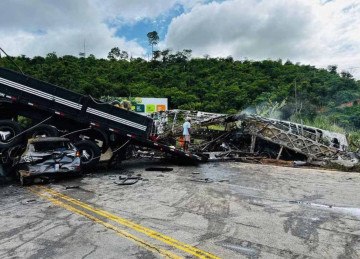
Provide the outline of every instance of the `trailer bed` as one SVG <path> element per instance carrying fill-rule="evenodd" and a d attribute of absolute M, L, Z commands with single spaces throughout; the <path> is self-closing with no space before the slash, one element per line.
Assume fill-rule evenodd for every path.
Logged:
<path fill-rule="evenodd" d="M 195 161 L 202 161 L 201 157 L 180 150 L 175 148 L 154 142 L 149 138 L 153 125 L 153 119 L 134 112 L 122 109 L 107 103 L 102 102 L 91 97 L 76 93 L 67 89 L 27 76 L 5 68 L 0 68 L 0 102 L 7 102 L 9 107 L 13 107 L 21 116 L 21 112 L 33 114 L 41 112 L 54 117 L 59 120 L 67 121 L 68 124 L 72 122 L 88 127 L 98 128 L 106 131 L 110 134 L 117 134 L 130 139 L 138 145 L 156 149 L 174 156 Z"/>

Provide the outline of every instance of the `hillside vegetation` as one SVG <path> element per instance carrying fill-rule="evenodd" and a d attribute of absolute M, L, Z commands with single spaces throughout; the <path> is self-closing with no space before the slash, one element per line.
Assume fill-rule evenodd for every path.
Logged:
<path fill-rule="evenodd" d="M 129 59 L 127 55 L 113 56 L 109 55 L 109 59 L 97 59 L 92 55 L 86 58 L 78 58 L 70 55 L 59 57 L 53 52 L 44 57 L 39 57 L 30 58 L 25 56 L 15 57 L 14 60 L 25 73 L 36 78 L 64 87 L 83 94 L 89 94 L 95 97 L 107 95 L 116 96 L 170 97 L 170 108 L 192 109 L 220 113 L 237 113 L 247 108 L 251 107 L 282 104 L 279 108 L 280 119 L 299 121 L 305 121 L 309 124 L 314 124 L 318 121 L 329 126 L 336 124 L 348 130 L 355 130 L 360 128 L 360 105 L 346 108 L 337 108 L 343 103 L 360 98 L 360 82 L 353 79 L 352 75 L 346 72 L 338 73 L 336 66 L 330 66 L 326 69 L 318 69 L 309 65 L 294 64 L 289 61 L 284 62 L 280 60 L 276 61 L 267 60 L 261 61 L 237 61 L 230 57 L 226 58 L 191 58 L 191 49 L 175 53 L 166 50 L 154 52 L 154 60 L 149 61 L 139 58 Z M 0 66 L 18 70 L 7 57 L 1 57 Z"/>

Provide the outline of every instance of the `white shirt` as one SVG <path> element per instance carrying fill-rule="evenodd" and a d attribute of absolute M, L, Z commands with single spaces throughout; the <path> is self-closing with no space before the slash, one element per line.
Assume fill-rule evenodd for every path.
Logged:
<path fill-rule="evenodd" d="M 191 127 L 191 126 L 190 122 L 186 121 L 183 125 L 183 135 L 190 135 L 189 130 Z"/>

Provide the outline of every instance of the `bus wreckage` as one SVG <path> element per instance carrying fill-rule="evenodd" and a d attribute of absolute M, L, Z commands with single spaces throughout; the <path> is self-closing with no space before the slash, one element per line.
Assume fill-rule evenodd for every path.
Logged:
<path fill-rule="evenodd" d="M 308 165 L 336 167 L 348 169 L 356 169 L 359 164 L 360 153 L 348 151 L 348 143 L 346 135 L 287 121 L 266 118 L 252 114 L 231 115 L 181 110 L 171 110 L 155 114 L 155 126 L 159 142 L 170 144 L 178 143 L 182 133 L 182 122 L 187 118 L 191 118 L 191 129 L 192 141 L 190 148 L 191 152 L 198 154 L 208 161 L 218 161 L 235 160 L 247 162 L 273 162 L 281 164 L 281 161 L 290 161 L 294 165 Z"/>

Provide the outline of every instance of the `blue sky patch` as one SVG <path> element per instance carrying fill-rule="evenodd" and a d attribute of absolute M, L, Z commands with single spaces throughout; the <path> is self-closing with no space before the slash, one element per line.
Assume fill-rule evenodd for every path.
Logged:
<path fill-rule="evenodd" d="M 181 15 L 185 11 L 182 5 L 175 5 L 172 9 L 154 19 L 150 19 L 146 18 L 139 21 L 135 23 L 128 24 L 124 24 L 117 30 L 115 35 L 119 37 L 125 37 L 127 41 L 134 40 L 150 52 L 150 48 L 147 37 L 147 33 L 153 31 L 157 31 L 159 35 L 160 41 L 164 40 L 166 34 L 170 23 L 174 17 Z"/>

